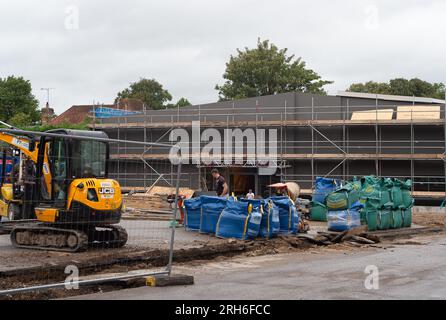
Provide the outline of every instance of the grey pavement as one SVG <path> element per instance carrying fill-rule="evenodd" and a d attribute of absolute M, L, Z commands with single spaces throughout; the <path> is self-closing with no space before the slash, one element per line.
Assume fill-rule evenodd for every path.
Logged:
<path fill-rule="evenodd" d="M 332 250 L 253 257 L 240 257 L 201 264 L 176 266 L 173 270 L 179 273 L 191 274 L 195 276 L 195 285 L 171 287 L 143 287 L 76 297 L 75 299 L 241 299 L 446 299 L 446 237 L 442 235 L 425 238 L 421 244 L 407 245 L 397 245 L 388 249 L 374 248 L 363 250 L 346 251 Z M 371 265 L 377 266 L 379 274 L 379 290 L 366 289 L 365 282 L 367 275 L 364 270 Z"/>

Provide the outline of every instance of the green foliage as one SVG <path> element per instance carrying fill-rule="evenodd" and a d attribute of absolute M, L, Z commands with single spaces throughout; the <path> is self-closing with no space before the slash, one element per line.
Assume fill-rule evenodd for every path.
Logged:
<path fill-rule="evenodd" d="M 22 125 L 30 125 L 36 123 L 40 120 L 40 113 L 38 109 L 38 102 L 32 93 L 31 81 L 25 80 L 21 77 L 10 76 L 6 78 L 0 78 L 0 120 L 7 122 L 14 121 Z"/>
<path fill-rule="evenodd" d="M 445 85 L 441 83 L 430 83 L 417 78 L 414 78 L 409 80 L 402 78 L 397 78 L 389 81 L 389 83 L 382 83 L 370 81 L 365 83 L 360 83 L 352 84 L 346 91 L 380 94 L 384 94 L 408 96 L 425 97 L 440 99 L 444 99 L 445 95 Z"/>
<path fill-rule="evenodd" d="M 171 103 L 170 103 L 166 105 L 165 106 L 166 109 L 173 108 L 179 108 L 192 105 L 186 98 L 180 98 L 175 104 Z"/>
<path fill-rule="evenodd" d="M 322 87 L 333 82 L 322 80 L 317 73 L 310 69 L 306 69 L 306 63 L 300 58 L 295 59 L 294 55 L 288 56 L 287 49 L 280 49 L 272 43 L 270 44 L 268 40 L 262 41 L 258 38 L 257 48 L 253 49 L 245 48 L 244 51 L 237 49 L 237 56 L 231 56 L 229 61 L 226 65 L 226 70 L 223 77 L 227 81 L 221 86 L 218 85 L 214 88 L 219 91 L 220 100 L 227 100 L 275 94 L 296 91 L 321 94 L 327 94 Z"/>
<path fill-rule="evenodd" d="M 28 126 L 33 123 L 32 119 L 31 119 L 30 115 L 26 114 L 22 112 L 19 112 L 11 117 L 8 121 L 7 123 L 13 126 L 17 127 L 21 127 Z"/>
<path fill-rule="evenodd" d="M 185 98 L 183 97 L 179 99 L 175 105 L 176 107 L 180 107 L 180 108 L 182 107 L 189 106 L 193 105 Z"/>
<path fill-rule="evenodd" d="M 67 129 L 86 130 L 90 130 L 89 126 L 90 122 L 88 118 L 81 123 L 77 124 L 66 123 L 68 122 L 56 125 L 49 125 L 51 124 L 43 125 L 28 126 L 20 127 L 20 128 L 24 130 L 43 132 L 48 130 L 57 129 L 62 129 L 60 128 Z"/>
<path fill-rule="evenodd" d="M 141 100 L 149 107 L 153 109 L 162 109 L 166 107 L 165 103 L 172 100 L 172 96 L 168 91 L 164 89 L 162 85 L 154 79 L 148 79 L 142 78 L 137 82 L 130 83 L 130 87 L 125 89 L 117 94 L 116 103 L 119 99 L 126 98 L 136 98 Z"/>

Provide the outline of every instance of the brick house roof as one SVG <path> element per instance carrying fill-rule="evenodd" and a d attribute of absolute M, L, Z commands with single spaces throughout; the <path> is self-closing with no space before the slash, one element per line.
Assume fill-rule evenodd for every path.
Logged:
<path fill-rule="evenodd" d="M 93 105 L 74 105 L 68 109 L 58 116 L 51 121 L 50 124 L 55 125 L 59 125 L 64 123 L 77 124 L 82 123 L 93 110 Z M 117 108 L 113 103 L 109 105 L 99 105 L 102 107 L 113 108 Z"/>
<path fill-rule="evenodd" d="M 59 125 L 64 123 L 77 124 L 81 123 L 90 115 L 93 110 L 94 105 L 74 105 L 68 109 L 58 116 L 50 121 L 50 124 L 55 125 Z M 125 110 L 130 111 L 141 111 L 144 109 L 144 105 L 142 101 L 138 99 L 127 98 L 119 100 L 117 104 L 107 104 L 95 105 L 95 107 L 101 107 L 117 109 Z"/>

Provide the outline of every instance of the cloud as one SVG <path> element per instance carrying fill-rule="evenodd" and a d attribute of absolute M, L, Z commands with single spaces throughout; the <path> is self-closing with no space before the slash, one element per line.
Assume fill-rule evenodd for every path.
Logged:
<path fill-rule="evenodd" d="M 214 84 L 221 83 L 226 61 L 236 48 L 254 47 L 258 37 L 271 40 L 280 47 L 287 47 L 290 52 L 305 59 L 308 66 L 335 83 L 328 87 L 330 93 L 345 89 L 350 83 L 371 80 L 386 81 L 395 77 L 418 77 L 431 81 L 442 82 L 446 69 L 444 61 L 446 27 L 442 21 L 446 13 L 446 2 L 439 0 L 351 1 L 285 1 L 223 0 L 217 1 L 195 0 L 134 1 L 96 0 L 51 0 L 44 3 L 30 0 L 16 1 L 0 2 L 0 36 L 2 43 L 0 50 L 0 76 L 21 75 L 32 81 L 35 96 L 45 103 L 45 94 L 40 87 L 53 87 L 52 104 L 59 113 L 72 104 L 84 104 L 96 101 L 107 103 L 113 101 L 116 93 L 141 77 L 156 78 L 177 98 L 184 96 L 194 103 L 212 102 L 218 99 Z M 72 19 L 73 9 L 77 9 L 78 19 Z M 79 28 L 71 28 L 74 22 L 78 23 Z"/>

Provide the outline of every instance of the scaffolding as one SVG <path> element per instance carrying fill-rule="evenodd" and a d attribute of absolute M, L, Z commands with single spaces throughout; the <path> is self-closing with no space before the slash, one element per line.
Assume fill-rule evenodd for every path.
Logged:
<path fill-rule="evenodd" d="M 278 133 L 277 145 L 278 149 L 277 156 L 278 175 L 282 181 L 295 181 L 304 186 L 303 193 L 309 194 L 317 176 L 351 179 L 355 176 L 373 175 L 380 176 L 392 176 L 402 179 L 412 178 L 414 196 L 424 198 L 446 198 L 446 121 L 444 105 L 432 114 L 428 114 L 415 104 L 405 104 L 414 106 L 405 117 L 399 117 L 398 108 L 403 104 L 379 104 L 378 98 L 374 104 L 350 104 L 349 98 L 344 105 L 317 105 L 312 97 L 311 105 L 293 106 L 286 101 L 280 106 L 238 106 L 214 108 L 197 106 L 159 111 L 147 110 L 138 115 L 101 119 L 97 120 L 94 126 L 96 130 L 104 130 L 111 136 L 120 139 L 138 139 L 145 142 L 167 142 L 172 129 L 176 128 L 191 129 L 193 121 L 199 121 L 201 129 L 212 128 L 219 130 L 237 128 L 276 129 Z M 131 172 L 126 168 L 117 168 L 116 178 L 130 189 L 144 189 L 148 186 L 137 181 L 149 181 L 160 174 L 151 164 L 152 161 L 168 161 L 168 154 L 154 148 L 143 148 L 132 146 L 120 146 L 111 156 L 112 161 L 125 160 L 143 164 L 143 178 L 138 171 Z M 181 184 L 193 188 L 201 188 L 203 173 L 202 169 L 210 166 L 199 164 L 181 180 Z M 171 183 L 172 171 L 163 173 L 167 184 Z M 352 119 L 357 112 L 368 115 L 362 119 Z M 383 118 L 383 112 L 390 112 L 390 118 Z M 208 142 L 200 142 L 201 148 Z M 241 167 L 257 167 L 246 164 Z"/>

